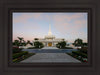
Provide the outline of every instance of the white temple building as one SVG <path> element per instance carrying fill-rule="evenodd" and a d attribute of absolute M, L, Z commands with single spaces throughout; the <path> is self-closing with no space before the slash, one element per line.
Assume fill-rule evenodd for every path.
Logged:
<path fill-rule="evenodd" d="M 33 43 L 34 46 L 34 42 L 37 41 L 42 42 L 43 43 L 45 47 L 55 47 L 57 43 L 65 40 L 64 38 L 56 38 L 53 34 L 52 36 L 51 27 L 49 24 L 49 30 L 48 35 L 47 35 L 42 39 L 39 38 L 38 40 L 34 40 Z"/>

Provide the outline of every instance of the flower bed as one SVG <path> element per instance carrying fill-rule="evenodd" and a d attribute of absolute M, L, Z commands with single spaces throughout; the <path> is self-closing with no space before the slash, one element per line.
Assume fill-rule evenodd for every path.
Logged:
<path fill-rule="evenodd" d="M 25 55 L 29 53 L 26 51 L 22 51 L 22 52 L 14 54 L 13 55 L 13 59 L 20 57 L 23 55 Z"/>
<path fill-rule="evenodd" d="M 13 58 L 13 63 L 17 63 L 23 60 L 24 60 L 29 57 L 33 55 L 35 55 L 35 53 L 29 53 L 27 54 L 28 53 L 25 54 L 20 56 L 14 59 Z"/>
<path fill-rule="evenodd" d="M 79 51 L 72 51 L 73 55 L 76 55 L 81 56 L 85 58 L 87 58 L 87 54 L 83 53 Z"/>
<path fill-rule="evenodd" d="M 87 58 L 87 54 L 79 51 L 72 51 L 72 53 L 66 53 L 69 55 L 81 61 L 82 62 L 88 63 L 86 62 L 88 62 Z"/>
<path fill-rule="evenodd" d="M 22 49 L 18 47 L 13 47 L 12 52 L 14 53 L 18 53 L 22 51 Z"/>

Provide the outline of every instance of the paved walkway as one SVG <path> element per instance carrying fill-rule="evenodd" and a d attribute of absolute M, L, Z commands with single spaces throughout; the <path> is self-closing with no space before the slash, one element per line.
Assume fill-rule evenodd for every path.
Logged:
<path fill-rule="evenodd" d="M 36 55 L 34 55 L 25 60 L 21 61 L 21 62 L 25 63 L 29 63 L 40 62 L 58 62 L 56 63 L 60 62 L 64 62 L 68 63 L 66 62 L 75 63 L 80 63 L 80 61 L 72 57 L 65 53 L 36 53 Z"/>
<path fill-rule="evenodd" d="M 41 49 L 59 49 L 56 47 L 44 47 Z"/>
<path fill-rule="evenodd" d="M 24 49 L 21 51 L 28 51 L 30 53 L 71 53 L 73 51 L 77 51 L 77 49 Z"/>

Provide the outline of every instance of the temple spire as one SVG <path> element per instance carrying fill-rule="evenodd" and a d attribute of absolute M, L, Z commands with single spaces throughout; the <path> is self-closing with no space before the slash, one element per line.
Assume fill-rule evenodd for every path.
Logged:
<path fill-rule="evenodd" d="M 49 23 L 49 30 L 48 35 L 52 35 L 51 29 L 51 25 Z"/>

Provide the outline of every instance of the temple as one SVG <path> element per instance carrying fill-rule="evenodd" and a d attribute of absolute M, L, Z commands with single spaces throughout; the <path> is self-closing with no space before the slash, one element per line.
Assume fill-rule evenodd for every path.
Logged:
<path fill-rule="evenodd" d="M 43 43 L 45 47 L 55 47 L 57 43 L 65 40 L 64 38 L 57 38 L 53 35 L 52 34 L 51 29 L 51 25 L 49 25 L 49 28 L 48 35 L 47 35 L 42 39 L 39 38 L 38 40 L 34 40 L 33 43 L 33 45 L 35 41 L 38 41 Z"/>

